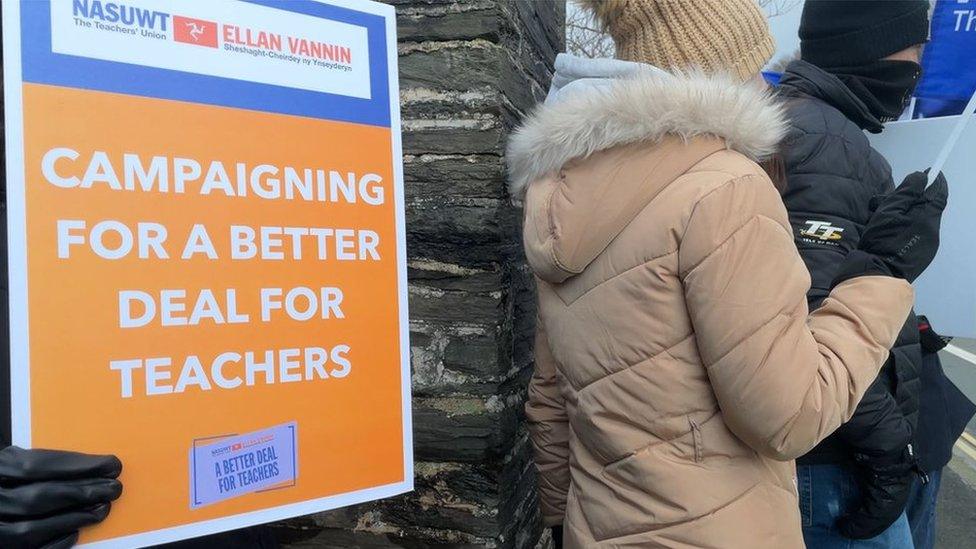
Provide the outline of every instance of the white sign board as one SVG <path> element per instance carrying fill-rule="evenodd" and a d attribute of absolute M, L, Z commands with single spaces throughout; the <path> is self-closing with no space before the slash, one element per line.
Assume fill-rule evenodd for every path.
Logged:
<path fill-rule="evenodd" d="M 976 232 L 976 218 L 973 214 L 976 207 L 976 164 L 976 123 L 970 123 L 960 138 L 943 169 L 949 184 L 949 199 L 942 223 L 940 248 L 935 261 L 916 282 L 916 311 L 929 317 L 935 329 L 941 334 L 959 337 L 976 338 L 976 257 L 973 236 Z M 890 123 L 882 134 L 869 136 L 873 145 L 891 164 L 896 184 L 900 183 L 906 174 L 927 168 L 933 163 L 960 117 L 956 116 Z"/>

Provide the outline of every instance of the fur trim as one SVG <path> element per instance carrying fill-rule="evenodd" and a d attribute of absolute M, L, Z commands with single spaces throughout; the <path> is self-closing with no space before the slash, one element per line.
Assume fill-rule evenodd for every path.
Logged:
<path fill-rule="evenodd" d="M 608 28 L 613 22 L 622 15 L 629 1 L 630 0 L 576 0 L 577 4 L 591 13 L 602 30 Z"/>
<path fill-rule="evenodd" d="M 530 182 L 558 170 L 568 161 L 619 145 L 643 141 L 656 141 L 667 135 L 677 135 L 687 140 L 700 135 L 712 135 L 724 139 L 729 147 L 759 162 L 775 153 L 778 144 L 788 129 L 782 107 L 772 99 L 770 93 L 750 84 L 743 84 L 729 76 L 683 75 L 663 75 L 657 74 L 617 80 L 608 86 L 585 89 L 557 102 L 540 106 L 510 138 L 507 155 L 510 177 L 510 193 L 519 200 Z"/>

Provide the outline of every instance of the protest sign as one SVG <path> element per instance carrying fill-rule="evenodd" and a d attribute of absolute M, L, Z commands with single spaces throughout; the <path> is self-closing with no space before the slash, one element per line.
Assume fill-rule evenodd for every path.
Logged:
<path fill-rule="evenodd" d="M 922 59 L 922 78 L 916 91 L 916 103 L 915 116 L 922 118 L 958 114 L 976 89 L 976 63 L 972 62 L 976 47 L 976 1 L 964 0 L 938 0 L 932 13 L 931 24 L 931 37 L 925 48 Z"/>
<path fill-rule="evenodd" d="M 974 171 L 972 151 L 976 149 L 976 121 L 970 121 L 946 161 L 942 170 L 949 183 L 949 201 L 942 220 L 939 251 L 934 261 L 916 283 L 916 313 L 927 315 L 939 333 L 959 337 L 976 337 L 976 254 L 972 253 L 972 235 L 976 233 L 976 216 L 971 215 L 976 205 L 976 185 L 972 184 Z M 895 181 L 899 182 L 909 173 L 930 167 L 936 160 L 961 117 L 955 116 L 889 123 L 882 134 L 869 135 L 872 144 L 891 164 Z"/>
<path fill-rule="evenodd" d="M 928 178 L 928 185 L 934 183 L 942 172 L 945 164 L 954 151 L 957 144 L 971 121 L 973 115 L 976 110 L 976 93 L 970 99 L 950 132 L 937 156 L 929 169 Z"/>
<path fill-rule="evenodd" d="M 305 514 L 396 494 L 412 489 L 412 475 L 404 223 L 394 9 L 362 0 L 209 0 L 205 2 L 54 0 L 3 3 L 3 15 L 13 444 L 119 455 L 125 489 L 105 523 L 82 532 L 81 543 L 93 546 L 143 546 Z"/>

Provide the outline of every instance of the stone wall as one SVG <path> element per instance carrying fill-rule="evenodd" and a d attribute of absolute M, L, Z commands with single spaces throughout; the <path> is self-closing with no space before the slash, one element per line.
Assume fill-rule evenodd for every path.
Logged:
<path fill-rule="evenodd" d="M 497 547 L 512 548 L 535 547 L 542 532 L 535 496 L 535 479 L 522 412 L 530 370 L 534 305 L 531 277 L 521 257 L 520 213 L 507 196 L 503 154 L 507 134 L 547 89 L 555 54 L 563 48 L 564 0 L 387 0 L 397 6 L 407 219 L 416 473 L 416 492 L 401 497 L 277 524 L 277 537 L 289 547 Z"/>

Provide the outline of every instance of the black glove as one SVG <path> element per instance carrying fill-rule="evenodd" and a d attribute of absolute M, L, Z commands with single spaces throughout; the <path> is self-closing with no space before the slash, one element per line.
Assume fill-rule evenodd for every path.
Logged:
<path fill-rule="evenodd" d="M 915 172 L 908 175 L 900 186 L 882 198 L 878 207 L 870 219 L 859 241 L 859 249 L 877 258 L 886 265 L 894 276 L 913 282 L 928 266 L 935 257 L 939 244 L 939 234 L 942 215 L 947 203 L 948 189 L 944 175 L 940 173 L 933 184 L 926 189 L 928 172 Z"/>
<path fill-rule="evenodd" d="M 881 534 L 896 521 L 905 509 L 918 468 L 911 444 L 899 455 L 882 457 L 863 454 L 855 454 L 855 460 L 859 472 L 858 479 L 861 489 L 861 501 L 856 509 L 839 520 L 838 527 L 842 535 L 850 539 L 869 539 Z"/>
<path fill-rule="evenodd" d="M 0 450 L 0 547 L 7 549 L 61 549 L 73 546 L 77 540 L 79 528 L 100 522 L 105 519 L 110 509 L 110 502 L 120 497 L 122 486 L 117 479 L 121 471 L 121 462 L 115 456 L 100 456 L 53 450 L 27 450 L 12 446 Z"/>
<path fill-rule="evenodd" d="M 563 526 L 559 525 L 550 528 L 552 536 L 554 549 L 562 549 L 563 545 Z"/>

